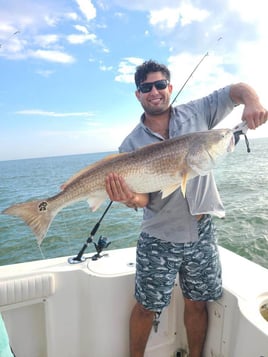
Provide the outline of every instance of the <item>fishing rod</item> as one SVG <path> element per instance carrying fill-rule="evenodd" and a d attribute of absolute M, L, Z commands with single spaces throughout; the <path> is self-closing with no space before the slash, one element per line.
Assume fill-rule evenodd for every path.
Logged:
<path fill-rule="evenodd" d="M 210 53 L 206 52 L 198 63 L 190 74 L 187 78 L 183 85 L 182 86 L 179 90 L 177 94 L 173 100 L 171 104 L 171 105 L 175 102 L 177 98 L 180 94 L 188 82 L 200 65 L 209 54 Z"/>
<path fill-rule="evenodd" d="M 207 51 L 202 57 L 188 77 L 179 90 L 177 94 L 173 100 L 171 104 L 172 106 L 177 99 L 177 98 L 180 94 L 190 79 L 193 75 L 204 60 L 209 54 L 209 51 Z M 218 43 L 221 39 L 222 41 L 222 37 L 219 37 L 217 40 Z"/>
<path fill-rule="evenodd" d="M 101 217 L 95 225 L 86 241 L 76 257 L 72 257 L 68 258 L 68 262 L 71 264 L 76 264 L 82 262 L 86 260 L 87 259 L 83 257 L 83 255 L 86 249 L 90 243 L 93 243 L 93 240 L 94 236 L 98 230 L 103 219 L 106 214 L 111 206 L 113 202 L 114 201 L 110 201 L 104 212 Z M 104 237 L 100 236 L 100 237 L 97 244 L 95 243 L 94 242 L 95 248 L 97 253 L 90 259 L 94 260 L 98 260 L 101 256 L 100 254 L 104 248 L 107 248 L 110 244 L 112 242 L 108 242 L 106 237 Z"/>
<path fill-rule="evenodd" d="M 4 44 L 5 44 L 14 36 L 20 33 L 20 31 L 16 31 L 10 35 L 2 44 L 0 42 L 0 48 L 2 48 Z"/>

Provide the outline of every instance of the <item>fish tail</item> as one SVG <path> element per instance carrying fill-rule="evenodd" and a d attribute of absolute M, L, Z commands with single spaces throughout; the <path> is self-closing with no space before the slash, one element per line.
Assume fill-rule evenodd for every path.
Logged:
<path fill-rule="evenodd" d="M 58 212 L 54 209 L 53 209 L 47 200 L 38 201 L 34 201 L 18 204 L 13 205 L 1 212 L 4 214 L 16 216 L 24 220 L 27 225 L 31 228 L 33 232 L 36 236 L 38 244 L 40 245 L 45 237 L 50 225 Z"/>

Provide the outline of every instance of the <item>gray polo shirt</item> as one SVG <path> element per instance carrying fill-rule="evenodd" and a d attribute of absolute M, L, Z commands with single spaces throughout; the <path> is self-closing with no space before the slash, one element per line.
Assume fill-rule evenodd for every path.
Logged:
<path fill-rule="evenodd" d="M 183 197 L 180 188 L 164 199 L 161 198 L 161 192 L 150 193 L 149 203 L 144 209 L 143 220 L 141 229 L 150 235 L 166 241 L 182 243 L 196 241 L 198 238 L 198 231 L 196 215 L 203 214 L 209 214 L 224 218 L 225 212 L 216 185 L 212 172 L 206 176 L 199 176 L 188 181 L 186 189 L 186 198 Z M 171 138 L 193 132 L 209 130 L 214 127 L 233 110 L 234 104 L 229 95 L 230 86 L 227 86 L 203 98 L 171 108 L 171 116 L 169 126 L 169 137 Z M 119 148 L 119 152 L 129 152 L 146 145 L 165 140 L 159 134 L 152 132 L 149 128 L 144 125 L 144 113 L 140 122 L 134 129 L 125 139 Z"/>

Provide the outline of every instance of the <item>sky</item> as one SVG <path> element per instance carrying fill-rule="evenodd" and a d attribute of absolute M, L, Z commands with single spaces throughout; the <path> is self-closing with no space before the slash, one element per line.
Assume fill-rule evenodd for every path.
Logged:
<path fill-rule="evenodd" d="M 0 147 L 0 160 L 5 160 L 110 151 L 117 150 L 122 140 L 138 123 L 142 110 L 135 96 L 134 74 L 136 66 L 147 60 L 152 59 L 167 65 L 171 71 L 174 97 L 200 60 L 204 59 L 177 99 L 176 105 L 204 96 L 223 86 L 241 81 L 250 84 L 257 92 L 264 106 L 268 107 L 267 83 L 268 37 L 266 2 L 262 0 L 251 1 L 247 0 L 134 0 L 0 0 L 0 126 L 1 130 Z M 242 107 L 239 107 L 221 123 L 221 127 L 232 128 L 241 121 Z M 268 137 L 268 124 L 249 132 L 249 137 Z"/>

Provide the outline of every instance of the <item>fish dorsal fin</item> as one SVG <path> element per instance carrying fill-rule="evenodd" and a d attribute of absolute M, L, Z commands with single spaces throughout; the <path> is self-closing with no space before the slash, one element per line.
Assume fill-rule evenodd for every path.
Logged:
<path fill-rule="evenodd" d="M 173 184 L 167 187 L 162 190 L 162 199 L 166 198 L 167 197 L 178 189 L 180 185 L 176 183 L 177 184 Z"/>
<path fill-rule="evenodd" d="M 79 171 L 69 178 L 66 182 L 61 185 L 61 190 L 63 190 L 73 182 L 80 176 L 87 172 L 89 170 L 95 168 L 112 159 L 120 155 L 124 155 L 125 154 L 121 154 L 115 153 L 117 154 L 111 154 L 98 161 L 87 166 Z"/>

